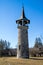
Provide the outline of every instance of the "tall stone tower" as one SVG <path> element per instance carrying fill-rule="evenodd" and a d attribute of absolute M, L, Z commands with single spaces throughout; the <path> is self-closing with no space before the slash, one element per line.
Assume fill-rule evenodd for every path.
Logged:
<path fill-rule="evenodd" d="M 17 29 L 18 27 L 18 43 L 17 54 L 17 58 L 29 58 L 29 54 L 28 43 L 28 25 L 30 22 L 30 20 L 29 20 L 25 17 L 24 8 L 23 6 L 22 10 L 22 14 L 20 19 L 16 20 L 17 25 L 18 23 Z M 27 14 L 28 14 L 28 13 L 27 12 Z"/>

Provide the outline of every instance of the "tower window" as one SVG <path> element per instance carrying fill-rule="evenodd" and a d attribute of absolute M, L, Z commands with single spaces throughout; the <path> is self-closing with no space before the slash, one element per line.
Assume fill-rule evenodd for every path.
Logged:
<path fill-rule="evenodd" d="M 22 45 L 19 45 L 19 51 L 21 46 Z"/>

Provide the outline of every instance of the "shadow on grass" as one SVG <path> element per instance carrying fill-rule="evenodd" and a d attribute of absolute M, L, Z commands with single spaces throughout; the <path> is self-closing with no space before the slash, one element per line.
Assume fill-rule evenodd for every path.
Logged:
<path fill-rule="evenodd" d="M 28 59 L 39 60 L 43 60 L 43 58 L 30 58 Z"/>

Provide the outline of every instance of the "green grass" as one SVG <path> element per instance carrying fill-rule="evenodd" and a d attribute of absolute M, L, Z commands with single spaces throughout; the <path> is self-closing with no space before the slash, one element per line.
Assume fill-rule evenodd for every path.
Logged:
<path fill-rule="evenodd" d="M 29 59 L 18 59 L 14 57 L 4 57 L 0 58 L 0 65 L 43 65 L 43 57 L 38 57 L 34 58 L 36 57 L 32 57 Z"/>

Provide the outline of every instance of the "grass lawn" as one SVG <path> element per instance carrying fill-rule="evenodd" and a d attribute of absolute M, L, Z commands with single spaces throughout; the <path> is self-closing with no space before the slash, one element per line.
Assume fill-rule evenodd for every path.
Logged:
<path fill-rule="evenodd" d="M 34 58 L 36 57 L 32 57 L 29 59 L 18 59 L 14 57 L 0 57 L 0 65 L 43 65 L 43 57 L 38 57 Z"/>

